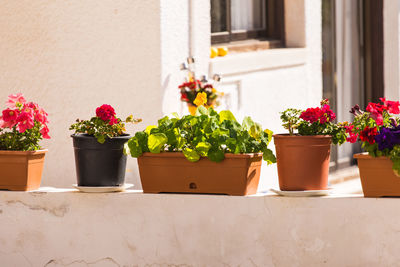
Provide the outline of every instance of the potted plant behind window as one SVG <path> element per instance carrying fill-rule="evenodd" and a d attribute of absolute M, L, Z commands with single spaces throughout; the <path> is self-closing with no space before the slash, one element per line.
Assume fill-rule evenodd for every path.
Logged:
<path fill-rule="evenodd" d="M 124 122 L 117 117 L 114 109 L 112 106 L 104 104 L 96 109 L 96 116 L 88 120 L 78 120 L 69 127 L 76 132 L 70 136 L 74 139 L 73 140 L 78 188 L 84 190 L 85 187 L 117 187 L 121 188 L 124 184 L 126 164 L 126 157 L 123 153 L 123 147 L 125 142 L 129 140 L 130 135 L 125 133 L 125 123 L 138 123 L 142 119 L 134 119 L 132 115 L 128 116 Z"/>
<path fill-rule="evenodd" d="M 352 143 L 359 141 L 366 153 L 358 154 L 354 155 L 358 162 L 361 181 L 364 197 L 396 196 L 400 196 L 400 179 L 399 175 L 400 171 L 400 118 L 392 115 L 400 114 L 399 105 L 399 101 L 389 101 L 384 98 L 380 98 L 382 103 L 369 103 L 365 111 L 362 111 L 358 105 L 354 106 L 350 112 L 355 116 L 353 122 L 347 126 L 348 141 Z"/>
<path fill-rule="evenodd" d="M 222 111 L 218 113 L 211 108 L 207 109 L 203 105 L 207 99 L 203 99 L 198 108 L 195 116 L 189 115 L 179 118 L 176 113 L 174 118 L 164 117 L 158 121 L 158 126 L 149 126 L 143 131 L 137 132 L 125 145 L 125 152 L 138 159 L 140 176 L 144 193 L 176 192 L 183 193 L 206 193 L 236 195 L 247 195 L 256 193 L 260 176 L 261 163 L 263 158 L 269 163 L 275 162 L 275 158 L 272 152 L 267 147 L 272 137 L 272 132 L 267 129 L 263 131 L 260 125 L 252 121 L 250 117 L 246 117 L 242 124 L 238 123 L 230 111 Z"/>
<path fill-rule="evenodd" d="M 21 93 L 8 96 L 7 108 L 3 110 L 0 119 L 0 189 L 28 191 L 40 188 L 43 167 L 45 155 L 48 150 L 42 149 L 39 143 L 43 138 L 50 139 L 49 130 L 47 126 L 48 120 L 47 118 L 48 114 L 38 104 L 31 102 L 27 102 Z"/>
<path fill-rule="evenodd" d="M 320 107 L 310 108 L 304 111 L 296 109 L 289 109 L 281 113 L 281 119 L 283 123 L 283 127 L 289 130 L 289 134 L 277 134 L 273 136 L 276 149 L 277 163 L 280 190 L 285 191 L 328 190 L 328 180 L 331 144 L 340 144 L 344 143 L 346 139 L 344 126 L 333 122 L 336 116 L 330 108 L 328 100 L 323 100 Z M 297 128 L 298 133 L 294 133 Z"/>

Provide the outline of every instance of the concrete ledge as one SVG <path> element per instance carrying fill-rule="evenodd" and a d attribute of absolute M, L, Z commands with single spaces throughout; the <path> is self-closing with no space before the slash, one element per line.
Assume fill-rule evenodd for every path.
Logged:
<path fill-rule="evenodd" d="M 400 213 L 397 208 L 399 200 L 392 198 L 370 199 L 359 196 L 338 196 L 315 198 L 288 198 L 265 194 L 249 197 L 236 197 L 209 195 L 143 194 L 138 191 L 129 191 L 122 193 L 94 194 L 80 193 L 75 190 L 57 189 L 47 189 L 36 192 L 0 192 L 0 261 L 2 266 L 86 266 L 92 264 L 96 266 L 374 266 L 395 266 L 399 263 Z"/>
<path fill-rule="evenodd" d="M 306 63 L 307 56 L 307 52 L 306 48 L 282 48 L 280 49 L 271 49 L 260 51 L 241 53 L 229 55 L 215 58 L 210 61 L 210 74 L 217 73 L 226 76 L 236 75 L 265 70 L 272 69 L 293 67 L 303 65 Z"/>

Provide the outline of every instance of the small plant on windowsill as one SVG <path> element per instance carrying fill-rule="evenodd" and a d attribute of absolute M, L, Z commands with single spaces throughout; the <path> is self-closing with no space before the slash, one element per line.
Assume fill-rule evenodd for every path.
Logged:
<path fill-rule="evenodd" d="M 96 115 L 89 120 L 78 120 L 70 126 L 70 130 L 74 130 L 76 132 L 70 136 L 73 138 L 78 185 L 79 187 L 91 186 L 121 187 L 124 183 L 125 175 L 126 157 L 123 153 L 123 147 L 125 142 L 129 140 L 130 135 L 125 133 L 125 123 L 138 123 L 142 119 L 134 119 L 132 115 L 128 116 L 124 121 L 117 117 L 114 109 L 112 106 L 104 104 L 96 109 Z"/>
<path fill-rule="evenodd" d="M 364 111 L 360 109 L 359 105 L 355 105 L 350 111 L 354 116 L 353 122 L 346 127 L 347 131 L 347 141 L 351 143 L 360 142 L 361 146 L 368 154 L 357 154 L 354 156 L 358 162 L 364 195 L 373 197 L 382 196 L 400 196 L 400 179 L 398 178 L 400 171 L 400 119 L 398 116 L 400 113 L 400 105 L 399 101 L 389 101 L 384 98 L 380 98 L 381 103 L 369 103 Z"/>
<path fill-rule="evenodd" d="M 185 72 L 185 82 L 180 85 L 179 86 L 181 97 L 181 101 L 187 103 L 189 111 L 191 115 L 195 115 L 197 107 L 201 105 L 207 108 L 211 107 L 214 108 L 219 105 L 219 98 L 223 96 L 225 93 L 217 91 L 215 87 L 221 78 L 219 75 L 215 74 L 212 82 L 208 82 L 208 81 L 205 75 L 202 76 L 198 79 L 194 70 L 195 68 L 195 63 L 194 58 L 189 57 L 187 60 L 188 66 L 184 63 L 181 64 L 181 70 Z"/>
<path fill-rule="evenodd" d="M 44 109 L 34 102 L 28 102 L 21 93 L 8 96 L 8 101 L 6 102 L 7 108 L 3 110 L 0 119 L 0 189 L 17 190 L 33 190 L 39 188 L 41 181 L 42 171 L 46 149 L 42 149 L 39 143 L 42 139 L 50 139 L 48 125 L 47 114 Z"/>
<path fill-rule="evenodd" d="M 280 134 L 274 135 L 274 140 L 276 148 L 279 181 L 281 190 L 293 191 L 302 190 L 326 190 L 329 167 L 330 151 L 331 143 L 336 144 L 341 144 L 346 141 L 345 124 L 341 123 L 335 123 L 336 115 L 331 109 L 328 100 L 322 100 L 319 107 L 302 110 L 290 108 L 281 113 L 282 126 L 289 131 L 289 134 Z"/>

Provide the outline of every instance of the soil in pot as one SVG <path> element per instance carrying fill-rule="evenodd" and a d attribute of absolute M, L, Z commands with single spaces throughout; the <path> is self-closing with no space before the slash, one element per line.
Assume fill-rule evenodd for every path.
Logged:
<path fill-rule="evenodd" d="M 72 134 L 75 157 L 77 180 L 78 186 L 119 186 L 124 184 L 126 165 L 126 155 L 123 154 L 123 147 L 126 141 L 128 141 L 130 137 L 129 135 L 125 135 L 112 138 L 107 138 L 103 144 L 98 143 L 95 137 L 85 134 Z"/>
<path fill-rule="evenodd" d="M 365 153 L 353 155 L 357 160 L 359 169 L 361 182 L 363 191 L 365 197 L 374 197 L 393 196 L 400 197 L 400 178 L 394 172 L 392 168 L 393 162 L 387 157 L 373 157 Z"/>
<path fill-rule="evenodd" d="M 43 168 L 45 155 L 48 150 L 39 150 L 35 151 L 0 151 L 0 189 L 20 191 L 28 191 L 37 189 L 40 187 Z"/>
<path fill-rule="evenodd" d="M 196 162 L 189 162 L 181 152 L 164 152 L 159 154 L 145 153 L 139 157 L 138 161 L 140 176 L 144 193 L 162 193 L 166 192 L 175 193 L 196 193 L 217 194 L 240 195 L 248 195 L 255 194 L 257 191 L 260 175 L 262 159 L 262 153 L 246 154 L 225 154 L 225 159 L 221 162 L 217 163 L 211 161 L 207 158 L 202 158 Z"/>
<path fill-rule="evenodd" d="M 284 134 L 273 135 L 276 149 L 276 153 L 278 173 L 280 189 L 284 191 L 322 190 L 328 189 L 328 181 L 331 141 L 331 137 L 319 135 L 317 136 L 292 136 Z"/>

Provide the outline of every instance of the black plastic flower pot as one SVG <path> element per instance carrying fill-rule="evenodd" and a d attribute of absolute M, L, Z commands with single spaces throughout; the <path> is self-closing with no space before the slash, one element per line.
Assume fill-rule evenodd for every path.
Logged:
<path fill-rule="evenodd" d="M 77 179 L 78 186 L 119 186 L 124 184 L 126 165 L 126 155 L 123 154 L 123 149 L 124 143 L 128 141 L 131 135 L 125 135 L 112 138 L 107 138 L 103 144 L 98 143 L 96 138 L 93 137 L 86 134 L 72 134 L 73 141 Z"/>

